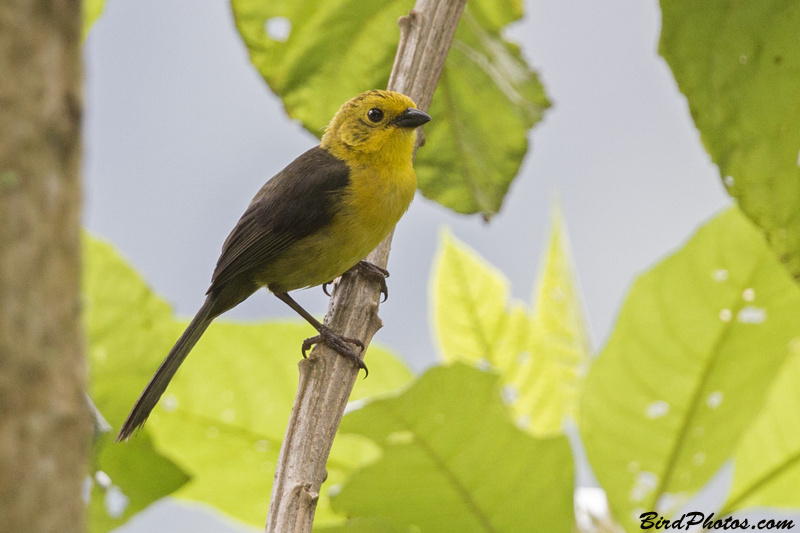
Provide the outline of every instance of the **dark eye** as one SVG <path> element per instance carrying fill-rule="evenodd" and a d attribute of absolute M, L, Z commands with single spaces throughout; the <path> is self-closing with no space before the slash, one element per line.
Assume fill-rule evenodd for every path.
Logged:
<path fill-rule="evenodd" d="M 368 111 L 367 116 L 370 121 L 374 123 L 380 122 L 384 118 L 384 114 L 379 108 L 373 108 Z"/>

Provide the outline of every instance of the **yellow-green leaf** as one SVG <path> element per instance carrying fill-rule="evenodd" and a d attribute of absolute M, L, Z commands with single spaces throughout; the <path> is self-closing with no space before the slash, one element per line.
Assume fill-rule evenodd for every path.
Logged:
<path fill-rule="evenodd" d="M 774 384 L 760 414 L 747 429 L 734 453 L 734 481 L 724 512 L 731 512 L 750 507 L 773 507 L 800 508 L 800 493 L 797 489 L 800 485 L 800 386 L 800 338 L 795 338 L 790 345 L 792 351 Z"/>
<path fill-rule="evenodd" d="M 646 510 L 669 515 L 701 488 L 730 456 L 740 438 L 757 417 L 786 358 L 791 340 L 800 332 L 800 290 L 768 247 L 759 230 L 734 207 L 709 222 L 680 250 L 634 282 L 608 344 L 591 367 L 581 395 L 580 427 L 587 455 L 596 476 L 607 493 L 616 518 L 631 530 L 639 530 L 638 516 Z"/>
<path fill-rule="evenodd" d="M 84 0 L 81 2 L 82 12 L 82 34 L 84 41 L 90 30 L 103 11 L 105 6 L 105 0 Z"/>
<path fill-rule="evenodd" d="M 504 383 L 502 394 L 519 426 L 539 436 L 560 435 L 565 418 L 576 416 L 579 390 L 588 364 L 590 346 L 579 293 L 560 210 L 556 206 L 552 220 L 551 235 L 536 292 L 536 313 L 532 318 L 526 306 L 510 298 L 507 278 L 475 252 L 445 232 L 435 263 L 431 288 L 434 329 L 445 361 L 459 361 L 483 368 L 490 366 L 498 370 Z"/>
<path fill-rule="evenodd" d="M 522 347 L 508 345 L 509 339 L 521 343 L 525 338 L 524 333 L 513 333 L 525 328 L 525 321 L 519 319 L 525 314 L 521 307 L 512 313 L 509 309 L 509 283 L 503 274 L 445 230 L 441 234 L 440 247 L 435 260 L 431 283 L 432 309 L 435 330 L 441 354 L 445 361 L 460 361 L 481 366 L 491 365 L 500 368 L 500 359 L 507 360 L 509 352 Z M 509 327 L 513 332 L 509 336 Z"/>
<path fill-rule="evenodd" d="M 551 231 L 545 259 L 535 294 L 535 314 L 532 321 L 528 351 L 517 358 L 514 365 L 504 372 L 508 390 L 518 398 L 511 404 L 521 427 L 528 427 L 535 434 L 544 436 L 561 433 L 565 418 L 576 418 L 580 388 L 589 363 L 590 345 L 577 281 L 569 249 L 567 234 L 560 209 L 556 204 L 551 219 Z"/>

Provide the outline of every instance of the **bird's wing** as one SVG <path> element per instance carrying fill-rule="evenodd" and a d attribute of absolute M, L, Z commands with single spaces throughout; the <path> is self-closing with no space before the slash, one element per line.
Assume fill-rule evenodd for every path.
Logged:
<path fill-rule="evenodd" d="M 214 291 L 238 276 L 248 272 L 253 273 L 268 267 L 269 262 L 297 241 L 320 230 L 332 221 L 337 197 L 349 183 L 349 168 L 345 162 L 338 159 L 322 148 L 316 147 L 304 153 L 266 183 L 255 197 L 223 245 L 222 252 L 216 266 L 208 292 Z"/>

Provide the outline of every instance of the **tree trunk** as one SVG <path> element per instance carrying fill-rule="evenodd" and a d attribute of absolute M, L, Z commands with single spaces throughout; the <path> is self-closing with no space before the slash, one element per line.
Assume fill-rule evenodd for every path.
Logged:
<path fill-rule="evenodd" d="M 325 466 L 335 435 L 358 373 L 352 362 L 321 343 L 315 347 L 309 358 L 300 362 L 300 384 L 279 457 L 275 475 L 266 527 L 267 533 L 306 533 L 311 531 L 321 485 L 326 476 Z M 406 94 L 414 100 L 420 109 L 428 110 L 466 0 L 418 0 L 410 15 L 400 20 L 401 37 L 388 88 Z M 325 322 L 336 333 L 363 340 L 365 349 L 382 324 L 377 314 L 380 295 L 374 285 L 353 275 L 347 275 L 336 282 Z M 387 265 L 392 236 L 390 235 L 367 257 L 368 261 L 382 267 Z"/>
<path fill-rule="evenodd" d="M 90 434 L 90 417 L 84 394 L 86 378 L 80 317 L 80 228 L 81 8 L 79 0 L 2 0 L 0 7 L 0 530 L 17 533 L 84 532 L 84 503 L 81 490 L 86 474 Z"/>

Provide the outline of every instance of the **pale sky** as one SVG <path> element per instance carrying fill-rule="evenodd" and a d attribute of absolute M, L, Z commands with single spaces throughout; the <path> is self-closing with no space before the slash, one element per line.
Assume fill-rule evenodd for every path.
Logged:
<path fill-rule="evenodd" d="M 509 277 L 514 295 L 530 302 L 545 239 L 550 198 L 559 192 L 594 346 L 603 347 L 632 278 L 682 245 L 699 225 L 730 203 L 666 64 L 656 53 L 660 18 L 657 0 L 556 1 L 526 1 L 526 18 L 509 31 L 541 78 L 554 105 L 531 133 L 532 147 L 500 213 L 488 226 L 477 217 L 458 216 L 418 195 L 396 232 L 390 259 L 390 300 L 379 311 L 385 325 L 374 340 L 394 350 L 418 370 L 435 363 L 437 355 L 428 327 L 428 278 L 440 228 L 446 226 Z M 114 242 L 145 278 L 181 315 L 193 315 L 202 301 L 223 241 L 260 185 L 317 141 L 285 116 L 281 104 L 258 75 L 233 24 L 227 0 L 108 0 L 106 11 L 86 41 L 85 225 Z M 119 530 L 126 533 L 213 532 L 233 531 L 204 514 L 161 502 Z M 255 319 L 296 316 L 281 302 L 263 291 L 230 313 L 228 317 Z M 314 314 L 324 314 L 328 302 L 319 288 L 300 292 L 297 299 Z"/>

